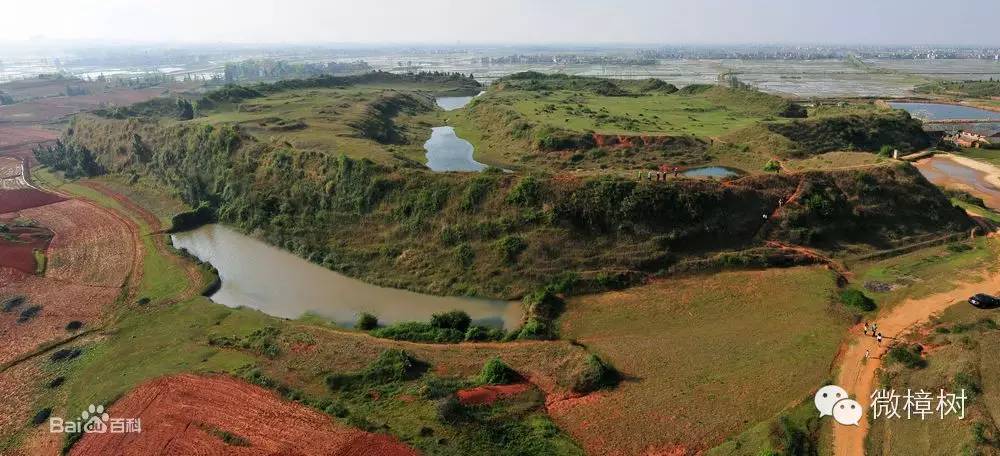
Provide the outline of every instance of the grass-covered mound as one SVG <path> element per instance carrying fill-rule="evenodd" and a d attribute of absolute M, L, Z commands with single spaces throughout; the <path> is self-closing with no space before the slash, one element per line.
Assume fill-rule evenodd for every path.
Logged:
<path fill-rule="evenodd" d="M 73 123 L 68 140 L 92 152 L 101 166 L 114 173 L 147 175 L 173 188 L 191 207 L 210 206 L 220 220 L 245 232 L 257 232 L 272 243 L 325 266 L 374 283 L 437 293 L 516 297 L 548 284 L 561 274 L 585 289 L 618 286 L 666 268 L 686 257 L 755 246 L 770 238 L 833 245 L 844 241 L 880 246 L 917 234 L 937 233 L 966 227 L 967 218 L 948 204 L 948 200 L 908 165 L 865 171 L 747 176 L 722 185 L 713 181 L 681 179 L 659 182 L 618 177 L 566 178 L 544 174 L 528 175 L 490 171 L 480 174 L 443 174 L 388 166 L 258 140 L 233 126 L 112 120 L 83 116 Z M 801 187 L 808 191 L 778 224 L 761 216 L 775 212 L 779 199 L 787 199 Z"/>
<path fill-rule="evenodd" d="M 768 123 L 766 128 L 789 139 L 793 142 L 789 155 L 800 156 L 812 155 L 837 150 L 854 150 L 877 152 L 885 145 L 906 152 L 924 149 L 930 146 L 930 137 L 923 131 L 921 121 L 912 118 L 906 111 L 894 111 L 801 120 L 786 123 Z"/>

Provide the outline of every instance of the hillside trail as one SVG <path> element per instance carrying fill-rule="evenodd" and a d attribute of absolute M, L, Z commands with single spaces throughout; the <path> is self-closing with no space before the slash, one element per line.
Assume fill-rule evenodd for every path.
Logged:
<path fill-rule="evenodd" d="M 952 290 L 920 298 L 909 299 L 895 306 L 887 313 L 874 320 L 885 339 L 880 346 L 873 337 L 864 335 L 861 325 L 852 326 L 839 364 L 836 384 L 842 387 L 861 404 L 864 410 L 869 413 L 870 398 L 874 390 L 876 371 L 882 364 L 882 358 L 891 343 L 902 338 L 908 331 L 927 322 L 935 315 L 954 305 L 962 305 L 969 296 L 982 292 L 996 294 L 1000 289 L 1000 271 L 988 271 L 981 280 L 960 283 Z M 861 456 L 865 454 L 865 438 L 869 430 L 868 417 L 863 417 L 858 426 L 847 426 L 834 423 L 834 456 Z M 865 359 L 865 351 L 870 351 L 869 359 Z"/>

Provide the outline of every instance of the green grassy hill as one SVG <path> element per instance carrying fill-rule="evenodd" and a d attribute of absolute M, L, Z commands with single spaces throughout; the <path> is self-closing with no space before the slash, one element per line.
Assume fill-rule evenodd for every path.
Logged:
<path fill-rule="evenodd" d="M 787 99 L 748 88 L 696 84 L 679 90 L 653 89 L 648 81 L 618 81 L 566 75 L 543 75 L 528 72 L 512 75 L 497 81 L 486 94 L 476 99 L 465 109 L 447 115 L 447 122 L 476 146 L 477 157 L 484 162 L 511 167 L 527 166 L 554 169 L 651 169 L 663 164 L 685 166 L 715 164 L 734 165 L 749 172 L 760 172 L 760 164 L 772 159 L 793 160 L 831 151 L 856 151 L 877 152 L 883 145 L 908 151 L 928 147 L 930 140 L 919 123 L 904 112 L 885 109 L 867 103 L 829 104 L 807 108 Z"/>
<path fill-rule="evenodd" d="M 659 182 L 612 176 L 571 178 L 544 173 L 519 175 L 492 171 L 480 174 L 440 173 L 397 167 L 291 146 L 251 135 L 238 126 L 213 126 L 206 123 L 126 120 L 81 116 L 73 124 L 67 141 L 92 152 L 101 167 L 113 173 L 151 177 L 174 189 L 192 208 L 204 203 L 216 210 L 221 220 L 246 232 L 261 232 L 270 242 L 323 265 L 375 283 L 436 293 L 515 297 L 562 276 L 579 280 L 583 289 L 615 287 L 670 268 L 682 260 L 724 251 L 759 248 L 768 238 L 835 248 L 839 243 L 864 244 L 880 249 L 916 236 L 966 229 L 969 219 L 906 163 L 860 171 L 748 176 L 722 184 L 711 180 L 683 179 Z M 765 265 L 790 261 L 765 250 L 726 258 L 728 263 Z M 784 206 L 781 218 L 763 219 L 764 214 L 777 214 L 778 202 L 798 193 L 802 197 Z M 892 187 L 891 197 L 879 192 Z"/>

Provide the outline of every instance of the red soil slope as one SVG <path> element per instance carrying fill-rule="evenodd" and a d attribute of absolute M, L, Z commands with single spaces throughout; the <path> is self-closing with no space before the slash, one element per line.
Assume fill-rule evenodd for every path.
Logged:
<path fill-rule="evenodd" d="M 326 415 L 300 404 L 284 401 L 271 391 L 229 377 L 184 374 L 157 379 L 139 386 L 114 404 L 109 412 L 111 418 L 140 418 L 142 432 L 126 434 L 86 434 L 73 448 L 72 455 L 148 455 L 152 454 L 187 455 L 370 455 L 374 456 L 417 455 L 416 451 L 388 436 L 369 433 L 339 424 Z M 226 444 L 219 435 L 223 431 L 246 440 L 246 445 Z"/>

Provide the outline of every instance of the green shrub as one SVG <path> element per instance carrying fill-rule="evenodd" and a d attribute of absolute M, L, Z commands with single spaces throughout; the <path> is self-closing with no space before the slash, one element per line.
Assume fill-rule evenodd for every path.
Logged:
<path fill-rule="evenodd" d="M 512 383 L 516 381 L 520 378 L 519 374 L 502 361 L 499 357 L 494 356 L 486 361 L 482 369 L 478 378 L 480 384 L 500 385 Z"/>
<path fill-rule="evenodd" d="M 467 243 L 462 243 L 454 248 L 453 253 L 455 260 L 461 267 L 466 268 L 470 267 L 474 263 L 475 257 L 475 250 Z"/>
<path fill-rule="evenodd" d="M 959 372 L 955 374 L 952 382 L 953 386 L 953 390 L 957 393 L 964 390 L 968 400 L 971 400 L 977 396 L 982 392 L 981 384 L 976 375 L 964 372 Z"/>
<path fill-rule="evenodd" d="M 512 188 L 507 197 L 507 202 L 523 207 L 529 207 L 538 205 L 541 200 L 541 185 L 538 179 L 531 175 L 524 177 Z"/>
<path fill-rule="evenodd" d="M 545 288 L 534 292 L 525 296 L 522 301 L 527 315 L 543 320 L 551 320 L 557 318 L 563 311 L 565 307 L 565 303 L 562 299 L 549 289 Z"/>
<path fill-rule="evenodd" d="M 857 310 L 866 312 L 875 310 L 876 306 L 873 300 L 857 289 L 845 289 L 840 294 L 840 301 L 846 306 L 853 308 Z"/>
<path fill-rule="evenodd" d="M 458 390 L 465 386 L 465 382 L 461 380 L 452 378 L 443 378 L 430 375 L 424 380 L 424 384 L 420 391 L 421 396 L 427 399 L 440 399 L 452 395 Z"/>
<path fill-rule="evenodd" d="M 465 333 L 471 323 L 471 319 L 466 312 L 458 310 L 454 310 L 445 313 L 433 314 L 430 321 L 431 326 L 442 329 L 452 329 L 460 332 Z"/>
<path fill-rule="evenodd" d="M 453 424 L 463 421 L 466 416 L 466 411 L 464 406 L 459 401 L 455 395 L 450 395 L 440 399 L 436 402 L 435 406 L 437 417 L 442 423 Z"/>
<path fill-rule="evenodd" d="M 373 330 L 370 334 L 376 337 L 398 340 L 417 342 L 450 343 L 456 343 L 461 342 L 464 338 L 465 333 L 454 329 L 435 327 L 428 323 L 420 322 L 402 322 Z"/>
<path fill-rule="evenodd" d="M 26 297 L 21 295 L 17 295 L 2 299 L 2 304 L 0 307 L 4 313 L 13 311 L 16 308 L 22 305 L 26 302 Z"/>
<path fill-rule="evenodd" d="M 20 314 L 17 319 L 17 323 L 25 323 L 29 321 L 39 314 L 43 306 L 37 305 L 33 305 L 23 310 Z"/>
<path fill-rule="evenodd" d="M 52 409 L 50 408 L 43 408 L 36 413 L 32 419 L 31 422 L 32 425 L 36 426 L 41 424 L 48 420 L 51 415 Z"/>
<path fill-rule="evenodd" d="M 921 355 L 921 348 L 917 345 L 910 346 L 900 345 L 896 345 L 888 351 L 887 356 L 890 363 L 899 363 L 908 368 L 915 369 L 926 367 L 927 363 L 925 359 Z"/>
<path fill-rule="evenodd" d="M 215 209 L 205 202 L 201 202 L 195 209 L 179 213 L 172 217 L 171 222 L 170 232 L 179 232 L 193 229 L 206 224 L 213 223 L 217 218 Z"/>
<path fill-rule="evenodd" d="M 517 333 L 517 339 L 538 340 L 544 340 L 553 338 L 551 327 L 547 322 L 534 318 L 529 318 Z"/>
<path fill-rule="evenodd" d="M 606 363 L 594 354 L 590 354 L 582 370 L 575 374 L 574 382 L 572 387 L 573 391 L 584 394 L 604 388 L 611 387 L 617 384 L 620 380 L 620 375 L 617 370 Z"/>
<path fill-rule="evenodd" d="M 515 261 L 520 253 L 525 250 L 527 246 L 522 238 L 514 235 L 508 235 L 501 238 L 494 243 L 494 247 L 501 259 L 505 262 L 510 263 Z"/>
<path fill-rule="evenodd" d="M 360 315 L 355 325 L 356 329 L 364 331 L 369 331 L 374 329 L 378 327 L 378 321 L 377 317 L 372 314 L 365 312 Z"/>
<path fill-rule="evenodd" d="M 82 328 L 83 324 L 83 322 L 75 320 L 68 323 L 65 328 L 66 331 L 76 331 Z"/>
<path fill-rule="evenodd" d="M 780 172 L 781 168 L 780 162 L 774 160 L 770 160 L 764 165 L 763 170 L 767 172 Z"/>

